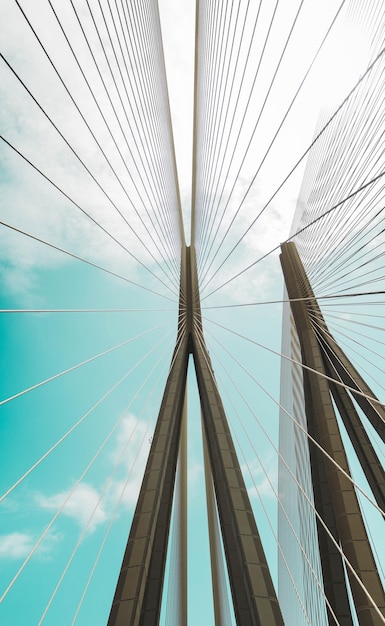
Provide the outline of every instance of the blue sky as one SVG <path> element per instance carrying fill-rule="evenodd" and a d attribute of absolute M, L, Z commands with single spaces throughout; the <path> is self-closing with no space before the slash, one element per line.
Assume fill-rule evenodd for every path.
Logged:
<path fill-rule="evenodd" d="M 140 186 L 146 170 L 124 144 L 124 161 L 117 156 L 47 2 L 21 3 L 109 157 L 118 176 L 126 181 L 126 194 L 104 161 L 14 1 L 5 0 L 0 10 L 4 55 L 110 195 L 112 202 L 103 194 L 6 65 L 1 68 L 2 135 L 68 194 L 67 199 L 3 141 L 1 148 L 1 220 L 139 284 L 141 288 L 84 263 L 2 225 L 0 232 L 0 309 L 59 309 L 63 312 L 1 313 L 1 412 L 0 423 L 1 493 L 5 493 L 75 425 L 79 424 L 1 503 L 0 596 L 17 574 L 17 579 L 0 605 L 0 621 L 5 626 L 43 624 L 61 626 L 71 624 L 100 547 L 104 545 L 75 624 L 105 625 L 175 340 L 178 302 L 178 281 L 169 277 L 170 248 L 157 249 L 159 224 L 150 223 L 146 211 L 152 192 L 148 183 Z M 279 353 L 281 342 L 281 303 L 250 307 L 205 310 L 206 338 L 235 438 L 273 578 L 276 583 L 277 546 L 255 491 L 257 486 L 275 528 L 278 508 L 267 477 L 277 484 L 277 455 L 257 423 L 257 418 L 277 443 L 280 357 L 226 332 L 210 320 L 234 330 Z M 208 299 L 206 295 L 288 237 L 306 159 L 285 187 L 202 296 L 202 307 L 282 300 L 283 286 L 277 252 Z M 335 99 L 351 62 L 330 78 L 330 59 L 325 58 L 309 81 L 254 185 L 212 269 L 220 263 L 309 144 L 319 110 L 321 92 L 330 106 L 330 92 Z M 194 5 L 191 0 L 177 4 L 164 0 L 160 4 L 181 195 L 188 241 L 191 198 Z M 234 200 L 219 232 L 222 236 L 255 171 L 255 162 L 268 144 L 336 8 L 334 3 L 306 2 L 297 33 L 264 122 L 253 143 L 235 187 Z M 210 626 L 213 622 L 209 575 L 199 408 L 193 368 L 189 369 L 189 433 L 190 623 Z M 109 117 L 114 133 L 120 132 L 69 5 L 55 3 L 57 11 Z M 279 10 L 260 86 L 263 94 L 278 57 L 279 43 L 298 6 Z M 237 150 L 237 158 L 225 184 L 232 184 L 262 96 L 253 94 Z M 78 3 L 78 11 L 108 77 L 85 4 Z M 162 148 L 154 165 L 170 161 L 170 138 L 162 125 Z M 225 346 L 274 398 L 274 403 L 228 355 Z M 86 217 L 77 204 L 123 243 L 121 247 Z M 89 362 L 8 401 L 13 396 L 92 358 Z M 174 214 L 177 201 L 169 177 L 164 184 Z M 254 412 L 238 396 L 223 367 L 227 369 Z M 21 572 L 17 572 L 48 527 L 45 537 Z M 261 14 L 261 29 L 265 34 L 270 12 Z M 127 217 L 128 224 L 112 209 L 115 204 Z M 130 145 L 140 141 L 140 131 L 133 132 Z M 80 539 L 80 544 L 66 572 L 71 553 Z M 109 91 L 114 94 L 111 78 L 106 78 Z M 120 117 L 127 120 L 117 100 Z M 258 452 L 262 466 L 254 461 Z"/>

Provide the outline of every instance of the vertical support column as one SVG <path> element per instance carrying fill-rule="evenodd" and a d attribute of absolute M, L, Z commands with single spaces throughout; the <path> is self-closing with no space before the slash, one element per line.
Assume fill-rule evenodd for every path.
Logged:
<path fill-rule="evenodd" d="M 263 548 L 260 538 L 224 410 L 213 372 L 209 355 L 203 338 L 198 283 L 194 250 L 191 246 L 191 286 L 194 315 L 192 336 L 193 340 L 193 355 L 198 385 L 203 420 L 217 504 L 237 626 L 283 626 L 283 620 Z"/>
<path fill-rule="evenodd" d="M 180 488 L 179 500 L 180 502 L 179 517 L 178 521 L 179 525 L 180 541 L 178 554 L 179 558 L 180 592 L 180 604 L 179 623 L 187 625 L 188 607 L 187 572 L 187 543 L 188 539 L 187 528 L 187 483 L 188 479 L 187 462 L 187 389 L 186 387 L 184 402 L 182 420 L 182 426 L 180 440 L 180 455 L 179 459 L 180 465 L 180 478 L 179 482 Z"/>
<path fill-rule="evenodd" d="M 324 590 L 330 604 L 341 626 L 353 626 L 353 621 L 346 582 L 345 570 L 341 556 L 335 544 L 317 519 L 317 528 L 319 549 L 323 576 Z M 309 446 L 309 455 L 315 505 L 335 541 L 339 544 L 339 537 L 325 463 L 326 459 L 320 450 L 314 446 Z M 313 401 L 308 371 L 303 370 L 303 379 L 306 417 L 308 432 L 316 441 L 320 440 L 317 424 L 314 418 L 316 411 Z M 330 626 L 335 626 L 335 620 L 328 609 L 327 613 Z"/>
<path fill-rule="evenodd" d="M 185 405 L 185 395 L 189 350 L 189 334 L 186 319 L 186 311 L 190 304 L 186 302 L 187 292 L 187 278 L 186 247 L 182 252 L 178 334 L 170 370 L 166 384 L 150 451 L 116 589 L 107 626 L 155 626 L 159 623 L 174 487 L 180 440 L 181 427 Z"/>
<path fill-rule="evenodd" d="M 283 626 L 283 621 L 266 559 L 253 514 L 224 410 L 214 377 L 207 350 L 203 343 L 194 336 L 194 348 L 193 353 L 201 404 L 203 418 L 218 509 L 237 626 Z"/>
<path fill-rule="evenodd" d="M 136 508 L 108 622 L 108 626 L 156 626 L 159 622 L 171 511 L 180 434 L 188 360 L 187 336 L 180 344 L 166 384 L 164 395 Z"/>
<path fill-rule="evenodd" d="M 222 626 L 225 622 L 225 617 L 223 604 L 221 600 L 220 585 L 220 577 L 221 565 L 219 560 L 217 534 L 218 532 L 217 516 L 214 490 L 212 482 L 212 476 L 208 450 L 204 428 L 202 422 L 202 437 L 204 457 L 204 464 L 206 500 L 208 522 L 210 553 L 211 573 L 213 597 L 214 614 L 215 626 Z"/>
<path fill-rule="evenodd" d="M 309 310 L 315 302 L 314 296 L 294 244 L 290 242 L 282 245 L 281 261 L 293 313 L 301 346 L 302 360 L 305 365 L 316 371 L 308 373 L 308 392 L 311 398 L 312 410 L 307 402 L 308 423 L 314 423 L 319 434 L 319 442 L 331 457 L 349 474 L 349 466 L 331 400 L 328 381 L 316 373 L 325 374 L 322 352 L 311 322 Z M 369 591 L 374 601 L 385 616 L 385 596 L 362 517 L 356 493 L 352 484 L 335 466 L 326 460 L 325 464 L 331 501 L 334 512 L 339 538 L 344 552 L 363 584 Z M 362 626 L 379 626 L 383 622 L 356 580 L 349 572 L 349 579 L 359 621 Z M 310 298 L 311 304 L 305 302 L 302 298 Z M 321 554 L 321 558 L 328 559 L 329 555 Z M 322 517 L 327 512 L 318 509 Z M 333 607 L 338 616 L 338 606 Z M 318 506 L 322 509 L 322 502 L 317 502 Z M 335 580 L 334 585 L 342 582 Z M 333 575 L 336 571 L 330 568 Z"/>

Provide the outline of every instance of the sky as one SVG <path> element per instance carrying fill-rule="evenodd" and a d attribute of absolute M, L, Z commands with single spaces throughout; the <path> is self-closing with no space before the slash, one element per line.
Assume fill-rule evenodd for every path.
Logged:
<path fill-rule="evenodd" d="M 129 73 L 132 83 L 117 74 L 115 86 L 86 2 L 78 0 L 74 5 L 38 0 L 33 4 L 3 0 L 0 10 L 3 50 L 1 73 L 1 163 L 0 296 L 2 314 L 1 393 L 1 485 L 2 489 L 0 551 L 0 621 L 4 626 L 44 624 L 105 624 L 175 341 L 178 298 L 178 237 L 162 248 L 163 234 L 176 219 L 178 203 L 172 172 L 174 165 L 162 66 L 136 66 Z M 236 78 L 241 98 L 234 117 L 236 127 L 245 115 L 238 143 L 230 132 L 229 146 L 235 150 L 224 185 L 225 195 L 234 183 L 233 198 L 218 230 L 217 245 L 234 217 L 234 222 L 206 277 L 219 270 L 202 295 L 203 307 L 282 299 L 283 287 L 277 252 L 232 282 L 232 277 L 289 236 L 306 161 L 305 157 L 256 225 L 250 226 L 257 209 L 263 206 L 310 144 L 320 109 L 336 106 L 366 61 L 365 41 L 346 27 L 331 36 L 328 50 L 319 57 L 253 184 L 249 183 L 339 4 L 306 1 L 256 135 L 252 127 L 300 2 L 277 6 L 257 89 L 251 92 L 255 61 L 247 67 L 244 90 Z M 277 443 L 281 329 L 281 303 L 252 308 L 206 310 L 206 338 L 233 432 L 274 581 L 277 577 L 277 547 L 264 509 L 276 531 L 277 455 L 257 421 Z M 190 241 L 194 76 L 194 1 L 159 1 L 178 175 L 186 241 Z M 189 376 L 189 577 L 191 581 L 189 623 L 213 624 L 208 562 L 199 407 L 192 367 Z M 251 46 L 251 59 L 258 59 L 273 13 L 273 4 L 261 3 L 260 35 Z M 107 118 L 110 134 L 51 8 L 55 10 Z M 113 30 L 105 2 L 103 15 L 95 1 L 91 3 L 109 60 L 114 62 L 102 15 Z M 199 151 L 210 159 L 210 129 L 204 126 L 205 91 L 202 87 Z M 253 3 L 241 45 L 240 68 L 245 60 L 258 5 Z M 271 350 L 261 349 L 222 329 L 210 320 L 243 334 Z M 155 35 L 146 40 L 154 59 L 159 60 L 160 40 Z M 79 28 L 80 22 L 97 56 L 101 76 Z M 236 174 L 250 136 L 252 141 L 240 173 Z M 237 217 L 234 212 L 250 185 L 250 191 Z M 127 104 L 124 88 L 139 97 Z M 230 250 L 250 225 L 234 255 Z M 146 100 L 140 86 L 152 81 Z M 239 2 L 241 17 L 246 15 L 246 2 Z M 153 128 L 156 142 L 145 143 Z M 91 127 L 86 128 L 74 100 Z M 119 137 L 120 156 L 112 137 Z M 114 117 L 110 95 L 119 114 Z M 233 378 L 242 396 L 233 390 Z M 215 204 L 213 189 L 207 195 Z M 57 249 L 71 251 L 72 258 Z"/>

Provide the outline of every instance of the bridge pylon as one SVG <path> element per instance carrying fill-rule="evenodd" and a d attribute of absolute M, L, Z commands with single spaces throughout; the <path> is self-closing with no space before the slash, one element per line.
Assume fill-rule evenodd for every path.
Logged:
<path fill-rule="evenodd" d="M 182 252 L 178 330 L 175 347 L 139 496 L 130 531 L 108 622 L 108 626 L 156 626 L 160 619 L 167 550 L 178 457 L 185 450 L 180 445 L 185 409 L 186 380 L 190 354 L 194 362 L 200 399 L 205 444 L 216 504 L 226 561 L 235 617 L 238 626 L 283 626 L 282 616 L 246 488 L 205 342 L 201 319 L 199 291 L 194 248 L 185 246 Z M 187 625 L 187 597 L 182 597 L 179 623 Z M 183 566 L 181 584 L 182 596 L 187 594 L 187 568 Z M 213 576 L 214 607 L 219 605 L 217 578 Z M 179 518 L 179 523 L 185 527 L 187 518 L 185 510 Z M 216 609 L 216 625 L 220 626 L 220 611 Z M 182 549 L 187 549 L 185 540 Z M 209 521 L 216 517 L 209 515 Z M 182 528 L 181 537 L 186 534 Z"/>

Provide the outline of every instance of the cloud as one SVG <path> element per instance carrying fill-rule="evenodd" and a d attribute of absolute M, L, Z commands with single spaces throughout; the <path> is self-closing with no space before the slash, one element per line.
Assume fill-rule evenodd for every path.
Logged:
<path fill-rule="evenodd" d="M 34 544 L 34 540 L 31 534 L 19 532 L 14 532 L 12 533 L 0 536 L 0 557 L 10 559 L 18 559 L 23 558 L 29 554 Z"/>
<path fill-rule="evenodd" d="M 87 530 L 92 533 L 99 527 L 110 520 L 119 500 L 126 508 L 131 509 L 135 506 L 140 488 L 141 482 L 150 444 L 146 437 L 149 425 L 130 414 L 123 421 L 118 431 L 113 451 L 108 459 L 107 474 L 118 469 L 104 491 L 102 486 L 96 487 L 87 482 L 80 483 L 74 490 L 68 489 L 49 495 L 38 493 L 33 496 L 35 507 L 41 511 L 45 511 L 55 514 L 60 508 L 62 514 L 73 521 L 83 530 L 87 525 Z M 26 530 L 0 535 L 0 558 L 7 559 L 24 559 L 34 548 L 39 536 L 34 531 Z M 58 532 L 49 532 L 37 549 L 36 553 L 40 559 L 52 558 L 55 547 L 63 538 L 63 534 Z M 13 502 L 13 509 L 17 506 L 17 502 Z M 127 475 L 130 479 L 126 483 Z M 30 511 L 33 507 L 28 505 Z M 140 447 L 139 455 L 136 454 Z"/>
<path fill-rule="evenodd" d="M 108 461 L 107 476 L 113 473 L 110 482 L 104 486 L 96 487 L 86 482 L 80 483 L 73 492 L 69 489 L 48 496 L 40 493 L 35 496 L 35 502 L 40 509 L 55 512 L 62 508 L 62 514 L 73 520 L 83 529 L 88 523 L 91 532 L 104 523 L 109 520 L 119 500 L 126 508 L 131 509 L 136 503 L 139 492 L 148 455 L 150 444 L 147 436 L 148 430 L 148 424 L 130 413 L 122 422 L 118 431 L 113 449 Z"/>
<path fill-rule="evenodd" d="M 20 532 L 16 531 L 11 533 L 3 535 L 0 535 L 0 558 L 13 560 L 24 559 L 35 547 L 37 540 L 36 536 L 30 532 Z M 35 554 L 45 560 L 50 557 L 55 547 L 62 539 L 62 535 L 59 533 L 51 533 L 48 533 L 36 550 Z"/>
<path fill-rule="evenodd" d="M 50 496 L 46 496 L 42 494 L 36 495 L 36 503 L 41 509 L 56 512 L 59 508 L 63 506 L 63 514 L 77 522 L 83 528 L 88 522 L 90 530 L 93 530 L 107 519 L 107 513 L 104 508 L 103 504 L 99 502 L 100 494 L 94 487 L 85 482 L 78 485 L 72 494 L 69 490 L 60 492 Z M 92 518 L 89 524 L 91 515 Z"/>
<path fill-rule="evenodd" d="M 162 213 L 163 200 L 155 188 L 153 170 L 161 170 L 168 158 L 169 149 L 152 156 L 152 167 L 146 166 L 140 126 L 129 129 L 118 125 L 106 92 L 90 59 L 80 30 L 73 29 L 74 12 L 71 8 L 62 7 L 59 12 L 64 28 L 71 27 L 76 34 L 77 58 L 86 71 L 93 90 L 120 149 L 120 155 L 73 58 L 51 10 L 42 8 L 37 21 L 32 12 L 29 16 L 38 33 L 45 33 L 42 38 L 47 49 L 51 51 L 53 61 L 106 155 L 106 159 L 74 106 L 18 9 L 8 3 L 6 19 L 7 29 L 3 31 L 4 55 L 95 177 L 95 182 L 6 65 L 0 67 L 2 123 L 4 137 L 29 159 L 143 263 L 153 269 L 158 261 L 162 264 L 159 249 L 165 258 L 170 256 L 170 250 L 163 247 L 161 228 L 157 226 L 158 212 L 164 229 L 167 221 Z M 107 266 L 110 270 L 123 272 L 134 281 L 142 272 L 139 263 L 107 235 L 8 146 L 1 141 L 2 158 L 0 203 L 2 220 L 83 257 Z M 34 291 L 34 280 L 40 270 L 56 268 L 68 262 L 68 258 L 35 242 L 28 244 L 27 238 L 19 234 L 14 236 L 8 245 L 0 242 L 0 261 L 10 276 L 6 283 L 7 289 L 18 294 Z M 124 111 L 129 108 L 124 101 L 120 104 L 113 84 L 106 70 L 104 80 L 118 112 L 124 123 Z M 96 39 L 88 11 L 81 13 L 81 18 Z M 146 280 L 150 286 L 158 282 L 146 273 Z M 8 229 L 2 229 L 5 241 L 9 236 Z M 21 47 L 16 43 L 22 39 L 25 45 Z"/>

